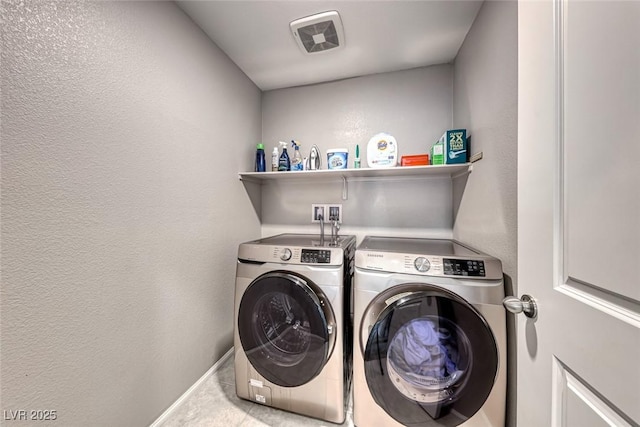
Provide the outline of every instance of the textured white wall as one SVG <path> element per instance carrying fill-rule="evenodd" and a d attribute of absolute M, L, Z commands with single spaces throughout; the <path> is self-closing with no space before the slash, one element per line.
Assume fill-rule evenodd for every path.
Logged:
<path fill-rule="evenodd" d="M 483 151 L 483 159 L 474 164 L 474 168 L 465 185 L 464 178 L 454 181 L 454 237 L 501 259 L 506 277 L 506 291 L 516 295 L 517 237 L 517 47 L 518 28 L 517 1 L 485 1 L 456 58 L 454 66 L 454 122 L 458 126 L 467 128 L 471 138 L 472 153 Z M 508 368 L 509 382 L 507 425 L 515 427 L 515 327 L 512 316 L 508 318 L 509 362 Z"/>
<path fill-rule="evenodd" d="M 367 166 L 366 145 L 372 136 L 380 132 L 391 133 L 398 140 L 399 155 L 425 153 L 431 146 L 452 123 L 452 68 L 449 64 L 402 71 L 371 75 L 320 84 L 268 91 L 264 92 L 262 101 L 263 117 L 263 139 L 268 153 L 281 141 L 299 140 L 302 144 L 302 152 L 305 157 L 313 144 L 317 144 L 323 154 L 323 168 L 326 168 L 326 150 L 332 148 L 348 148 L 351 168 L 356 144 L 360 145 L 362 168 Z"/>
<path fill-rule="evenodd" d="M 326 169 L 326 150 L 332 148 L 349 148 L 349 167 L 353 166 L 356 143 L 360 146 L 362 168 L 367 166 L 366 152 L 369 139 L 378 132 L 388 132 L 398 140 L 399 155 L 427 153 L 430 147 L 452 123 L 453 74 L 451 65 L 440 65 L 403 71 L 372 75 L 315 85 L 264 92 L 262 100 L 263 116 L 263 140 L 269 153 L 279 140 L 288 141 L 295 139 L 301 141 L 303 156 L 308 156 L 311 145 L 317 144 L 322 152 L 322 168 Z M 354 181 L 349 184 L 349 200 L 341 201 L 342 183 L 295 183 L 277 182 L 263 185 L 262 209 L 263 235 L 286 231 L 318 231 L 318 226 L 310 224 L 312 203 L 342 203 L 344 214 L 343 232 L 361 236 L 368 234 L 418 235 L 450 238 L 453 223 L 451 180 L 438 178 L 395 180 Z"/>
<path fill-rule="evenodd" d="M 482 160 L 474 164 L 474 169 L 467 182 L 456 213 L 454 231 L 455 237 L 501 259 L 505 273 L 512 278 L 516 278 L 516 223 L 517 111 L 517 1 L 489 1 L 484 3 L 456 58 L 454 66 L 454 98 L 453 105 L 455 126 L 466 127 L 471 138 L 472 153 L 483 151 L 484 155 Z"/>
<path fill-rule="evenodd" d="M 260 224 L 236 172 L 251 168 L 255 143 L 260 139 L 260 91 L 173 3 L 167 2 L 2 2 L 2 169 L 1 410 L 56 410 L 59 426 L 147 426 L 217 360 L 232 344 L 233 292 L 237 243 L 259 236 Z M 42 424 L 19 421 L 14 425 Z"/>

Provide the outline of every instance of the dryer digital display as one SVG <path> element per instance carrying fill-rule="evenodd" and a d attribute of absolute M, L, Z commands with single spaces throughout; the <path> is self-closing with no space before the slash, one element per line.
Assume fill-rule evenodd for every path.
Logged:
<path fill-rule="evenodd" d="M 444 267 L 444 275 L 465 276 L 470 276 L 485 277 L 485 270 L 484 261 L 478 260 L 449 259 L 448 259 L 444 257 L 443 261 Z"/>

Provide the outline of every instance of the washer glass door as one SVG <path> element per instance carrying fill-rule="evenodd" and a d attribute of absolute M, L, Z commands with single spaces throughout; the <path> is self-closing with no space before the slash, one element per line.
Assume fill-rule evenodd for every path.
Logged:
<path fill-rule="evenodd" d="M 488 397 L 496 378 L 498 366 L 498 351 L 494 337 L 486 321 L 476 309 L 458 295 L 439 287 L 423 284 L 407 284 L 391 288 L 380 294 L 369 305 L 363 318 L 362 331 L 369 331 L 364 348 L 365 375 L 369 389 L 376 403 L 402 425 L 421 426 L 456 426 L 466 421 L 480 409 Z"/>
<path fill-rule="evenodd" d="M 319 374 L 329 358 L 335 342 L 335 319 L 329 303 L 320 288 L 309 280 L 292 272 L 275 271 L 264 274 L 253 281 L 244 293 L 240 302 L 238 318 L 238 332 L 244 351 L 253 367 L 267 380 L 279 386 L 290 387 L 298 386 L 308 382 Z"/>

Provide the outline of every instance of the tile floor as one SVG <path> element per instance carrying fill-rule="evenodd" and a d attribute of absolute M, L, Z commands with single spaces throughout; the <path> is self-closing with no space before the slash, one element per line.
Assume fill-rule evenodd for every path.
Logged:
<path fill-rule="evenodd" d="M 189 397 L 186 401 L 173 412 L 170 418 L 163 423 L 161 427 L 214 427 L 218 426 L 225 427 L 263 427 L 267 426 L 288 427 L 308 426 L 313 427 L 336 427 L 337 425 L 329 422 L 307 417 L 254 403 L 240 399 L 235 394 L 234 358 L 232 353 L 212 375 L 207 378 Z M 353 427 L 352 405 L 350 401 L 345 422 L 342 426 Z"/>

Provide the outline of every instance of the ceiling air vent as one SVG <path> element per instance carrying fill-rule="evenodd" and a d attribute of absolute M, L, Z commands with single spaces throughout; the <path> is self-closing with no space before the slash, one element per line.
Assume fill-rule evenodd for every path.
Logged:
<path fill-rule="evenodd" d="M 318 53 L 342 47 L 344 43 L 344 36 L 342 24 L 340 17 L 337 11 L 328 11 L 299 19 L 290 23 L 290 27 L 292 31 L 294 38 L 303 52 L 310 53 Z"/>

